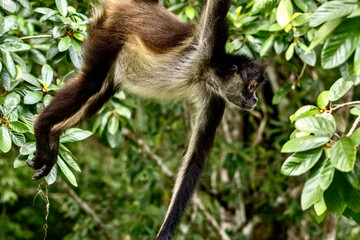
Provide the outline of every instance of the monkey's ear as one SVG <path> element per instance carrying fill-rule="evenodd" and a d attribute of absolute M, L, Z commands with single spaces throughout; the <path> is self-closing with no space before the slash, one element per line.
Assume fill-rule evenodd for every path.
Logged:
<path fill-rule="evenodd" d="M 238 72 L 238 69 L 237 64 L 236 66 L 235 64 L 231 66 L 228 70 L 230 74 L 234 74 Z"/>

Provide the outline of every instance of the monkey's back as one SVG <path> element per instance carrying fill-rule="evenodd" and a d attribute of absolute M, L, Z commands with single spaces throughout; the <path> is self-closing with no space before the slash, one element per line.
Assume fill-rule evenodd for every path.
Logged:
<path fill-rule="evenodd" d="M 93 22 L 89 28 L 89 44 L 85 44 L 85 54 L 87 47 L 94 48 L 98 46 L 108 52 L 117 52 L 117 56 L 114 59 L 115 64 L 112 70 L 116 84 L 127 91 L 146 98 L 153 98 L 161 100 L 174 99 L 183 99 L 188 97 L 193 91 L 188 88 L 197 87 L 190 83 L 192 79 L 182 73 L 183 65 L 182 67 L 181 56 L 189 45 L 193 38 L 194 28 L 192 25 L 181 22 L 178 18 L 163 7 L 151 0 L 145 2 L 141 0 L 125 0 L 121 1 L 111 0 L 107 0 L 97 14 L 94 14 L 94 18 Z M 169 76 L 169 69 L 173 73 Z M 106 33 L 101 37 L 101 32 Z"/>

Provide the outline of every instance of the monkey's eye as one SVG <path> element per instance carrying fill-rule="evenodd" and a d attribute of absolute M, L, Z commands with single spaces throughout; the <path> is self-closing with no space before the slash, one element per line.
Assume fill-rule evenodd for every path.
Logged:
<path fill-rule="evenodd" d="M 238 69 L 236 65 L 232 65 L 229 70 L 231 73 L 237 73 L 238 71 Z"/>
<path fill-rule="evenodd" d="M 255 80 L 252 80 L 249 85 L 248 88 L 248 89 L 250 92 L 254 92 L 257 88 L 258 84 Z"/>

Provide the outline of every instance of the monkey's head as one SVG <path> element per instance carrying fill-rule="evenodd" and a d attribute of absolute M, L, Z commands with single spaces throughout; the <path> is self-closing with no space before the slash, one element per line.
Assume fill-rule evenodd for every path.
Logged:
<path fill-rule="evenodd" d="M 218 94 L 231 103 L 242 109 L 250 111 L 255 107 L 257 102 L 256 91 L 258 88 L 265 81 L 265 67 L 259 63 L 251 59 L 244 55 L 233 55 L 227 54 L 221 58 L 217 58 L 216 62 L 212 62 L 210 66 L 209 76 L 206 79 L 208 85 Z"/>

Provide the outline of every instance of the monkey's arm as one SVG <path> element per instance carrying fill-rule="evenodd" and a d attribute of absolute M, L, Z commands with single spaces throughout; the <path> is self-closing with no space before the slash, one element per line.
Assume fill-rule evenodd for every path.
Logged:
<path fill-rule="evenodd" d="M 170 205 L 167 214 L 157 237 L 157 240 L 169 240 L 173 234 L 177 225 L 178 225 L 187 205 L 195 190 L 205 162 L 212 147 L 215 136 L 216 130 L 222 118 L 225 106 L 225 103 L 223 99 L 214 95 L 208 94 L 201 103 L 202 108 L 196 117 L 196 121 L 187 151 L 183 159 L 181 167 L 177 177 Z"/>
<path fill-rule="evenodd" d="M 228 12 L 230 7 L 230 0 L 207 0 L 202 13 L 200 20 L 198 24 L 198 37 L 194 39 L 198 41 L 198 46 L 202 49 L 204 60 L 207 61 L 213 56 L 214 52 L 221 50 L 225 50 L 225 46 L 228 36 L 228 26 L 226 18 Z"/>

